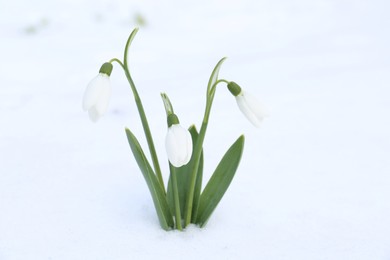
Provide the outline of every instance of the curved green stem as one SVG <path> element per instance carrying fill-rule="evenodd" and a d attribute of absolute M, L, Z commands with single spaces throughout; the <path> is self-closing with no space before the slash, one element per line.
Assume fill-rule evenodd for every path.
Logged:
<path fill-rule="evenodd" d="M 165 194 L 165 188 L 163 179 L 156 151 L 151 133 L 142 103 L 135 85 L 130 74 L 127 60 L 129 47 L 139 28 L 135 28 L 128 38 L 125 48 L 124 57 L 124 62 L 122 63 L 119 59 L 115 58 L 111 59 L 110 62 L 116 62 L 123 68 L 124 72 L 132 90 L 133 94 L 139 114 L 144 131 L 145 135 L 148 145 L 153 164 L 157 177 L 162 189 Z"/>
<path fill-rule="evenodd" d="M 165 189 L 161 171 L 159 163 L 154 144 L 153 140 L 147 119 L 145 113 L 142 103 L 134 83 L 132 79 L 128 69 L 126 65 L 125 66 L 125 73 L 128 81 L 131 87 L 137 107 L 142 124 L 145 134 L 153 163 L 154 169 L 156 173 L 157 177 L 164 192 L 165 194 Z"/>
<path fill-rule="evenodd" d="M 110 63 L 117 62 L 122 68 L 123 69 L 125 70 L 124 64 L 117 58 L 113 58 L 109 61 Z"/>
<path fill-rule="evenodd" d="M 194 155 L 194 162 L 193 169 L 191 175 L 190 183 L 185 212 L 184 223 L 184 228 L 191 222 L 193 203 L 197 174 L 200 161 L 203 144 L 204 139 L 207 128 L 212 105 L 214 99 L 214 95 L 217 85 L 222 82 L 228 83 L 228 80 L 220 79 L 215 82 L 212 86 L 208 92 L 207 96 L 206 107 L 204 116 L 202 124 L 194 150 L 193 157 Z"/>
<path fill-rule="evenodd" d="M 215 95 L 216 88 L 218 84 L 223 82 L 228 84 L 230 82 L 224 79 L 219 79 L 212 85 L 209 92 L 207 96 L 206 107 L 204 116 L 203 121 L 203 123 L 208 123 L 208 119 L 209 119 L 210 112 L 214 98 L 214 93 Z"/>

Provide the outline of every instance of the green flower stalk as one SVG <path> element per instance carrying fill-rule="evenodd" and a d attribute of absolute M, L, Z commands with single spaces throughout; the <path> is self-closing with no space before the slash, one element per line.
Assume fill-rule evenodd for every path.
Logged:
<path fill-rule="evenodd" d="M 167 133 L 165 142 L 170 171 L 167 189 L 165 189 L 164 181 L 149 125 L 140 97 L 129 70 L 129 48 L 138 30 L 136 27 L 130 35 L 126 43 L 123 62 L 116 57 L 103 64 L 98 74 L 87 87 L 83 100 L 83 109 L 87 111 L 92 121 L 96 122 L 107 111 L 111 90 L 109 79 L 113 68 L 112 63 L 117 62 L 122 68 L 131 88 L 146 138 L 152 163 L 150 163 L 135 135 L 127 127 L 125 130 L 131 150 L 149 189 L 161 227 L 166 230 L 178 229 L 182 230 L 191 223 L 203 227 L 206 223 L 227 190 L 236 172 L 242 155 L 244 143 L 244 135 L 240 136 L 231 146 L 222 158 L 202 191 L 203 171 L 203 145 L 217 85 L 226 84 L 229 91 L 235 96 L 238 106 L 244 114 L 255 126 L 259 126 L 265 114 L 262 108 L 254 98 L 241 89 L 239 85 L 231 81 L 218 78 L 221 66 L 226 58 L 221 59 L 215 67 L 211 75 L 207 86 L 205 111 L 199 133 L 193 124 L 187 129 L 180 125 L 178 117 L 174 112 L 172 104 L 168 97 L 165 93 L 161 94 L 167 117 Z"/>
<path fill-rule="evenodd" d="M 175 218 L 176 227 L 178 230 L 182 230 L 182 215 L 181 211 L 177 177 L 177 171 L 176 169 L 185 165 L 189 163 L 192 153 L 192 138 L 190 132 L 184 128 L 179 124 L 179 120 L 176 114 L 174 113 L 172 105 L 168 97 L 164 92 L 161 95 L 166 111 L 167 117 L 168 132 L 166 138 L 166 148 L 169 161 L 170 171 L 170 184 L 172 189 L 173 203 L 172 208 L 172 212 L 174 212 Z M 168 188 L 168 193 L 171 193 L 169 189 Z"/>

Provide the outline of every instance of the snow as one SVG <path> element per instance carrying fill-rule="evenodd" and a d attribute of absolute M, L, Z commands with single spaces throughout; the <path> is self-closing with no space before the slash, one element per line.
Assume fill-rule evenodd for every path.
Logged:
<path fill-rule="evenodd" d="M 390 259 L 390 118 L 390 67 L 389 2 L 380 0 L 262 1 L 149 1 L 80 1 L 14 0 L 0 3 L 0 70 L 2 74 L 0 88 L 0 260 L 36 259 L 283 259 Z M 114 57 L 122 58 L 125 41 L 134 26 L 137 14 L 146 20 L 135 39 L 131 51 L 131 70 L 144 104 L 166 179 L 167 167 L 164 143 L 166 124 L 160 91 L 168 94 L 183 125 L 200 124 L 203 113 L 207 80 L 214 65 L 224 56 L 229 57 L 221 69 L 221 77 L 237 82 L 266 105 L 270 115 L 259 129 L 254 128 L 239 111 L 232 96 L 221 85 L 217 91 L 205 144 L 205 178 L 209 176 L 230 144 L 243 132 L 246 136 L 243 159 L 231 186 L 205 228 L 190 227 L 183 232 L 166 232 L 160 229 L 150 196 L 127 143 L 124 127 L 131 127 L 146 150 L 144 137 L 130 90 L 119 66 L 115 66 L 112 75 L 113 93 L 108 114 L 94 125 L 80 107 L 85 86 L 97 74 L 101 64 Z"/>

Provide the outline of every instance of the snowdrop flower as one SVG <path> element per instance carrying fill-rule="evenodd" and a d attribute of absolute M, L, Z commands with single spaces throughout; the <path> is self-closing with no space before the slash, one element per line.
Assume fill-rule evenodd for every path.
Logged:
<path fill-rule="evenodd" d="M 188 130 L 182 127 L 179 123 L 177 116 L 174 114 L 170 114 L 168 117 L 168 132 L 166 138 L 166 149 L 169 161 L 172 165 L 176 167 L 180 167 L 187 164 L 190 160 L 192 155 L 192 147 L 193 147 L 191 135 Z"/>
<path fill-rule="evenodd" d="M 83 99 L 83 110 L 88 111 L 90 119 L 95 122 L 107 111 L 110 97 L 111 93 L 110 79 L 109 78 L 113 67 L 111 63 L 104 63 L 101 67 L 99 73 L 88 85 L 85 91 Z"/>
<path fill-rule="evenodd" d="M 234 82 L 229 82 L 228 84 L 228 88 L 232 94 L 236 97 L 237 104 L 239 108 L 241 111 L 254 126 L 259 127 L 261 122 L 266 115 L 266 111 L 265 110 L 262 106 L 255 98 L 255 97 L 242 90 L 240 86 Z"/>

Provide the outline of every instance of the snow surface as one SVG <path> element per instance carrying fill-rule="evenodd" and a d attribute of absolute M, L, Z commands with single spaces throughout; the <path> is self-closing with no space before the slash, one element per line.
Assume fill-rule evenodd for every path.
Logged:
<path fill-rule="evenodd" d="M 300 0 L 182 1 L 56 0 L 15 0 L 0 2 L 0 158 L 0 260 L 39 259 L 336 259 L 390 259 L 390 32 L 389 1 L 371 0 Z M 240 113 L 232 97 L 223 86 L 218 89 L 205 142 L 205 177 L 209 176 L 225 151 L 242 132 L 247 136 L 244 155 L 233 183 L 205 228 L 190 227 L 184 232 L 166 232 L 160 229 L 149 193 L 128 146 L 124 131 L 125 125 L 132 129 L 145 147 L 145 143 L 137 112 L 122 70 L 117 65 L 112 73 L 113 95 L 108 114 L 95 125 L 81 109 L 81 100 L 86 84 L 96 75 L 101 64 L 113 57 L 122 58 L 123 48 L 128 35 L 136 24 L 136 15 L 145 19 L 131 49 L 132 74 L 144 103 L 166 179 L 167 168 L 164 144 L 165 130 L 165 115 L 159 92 L 168 92 L 183 125 L 200 124 L 204 108 L 206 84 L 212 69 L 220 57 L 229 56 L 221 70 L 221 77 L 235 81 L 267 105 L 270 115 L 260 129 L 255 129 Z"/>

